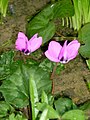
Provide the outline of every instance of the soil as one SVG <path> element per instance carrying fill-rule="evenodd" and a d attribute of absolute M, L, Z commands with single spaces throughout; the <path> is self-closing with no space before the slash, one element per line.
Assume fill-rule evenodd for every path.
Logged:
<path fill-rule="evenodd" d="M 83 103 L 89 100 L 90 100 L 90 90 L 87 85 L 87 83 L 90 83 L 90 71 L 88 70 L 86 65 L 82 58 L 79 56 L 76 58 L 72 61 L 71 61 L 65 65 L 65 70 L 63 70 L 60 74 L 60 76 L 55 76 L 53 80 L 54 82 L 54 95 L 58 95 L 67 96 L 72 99 L 74 103 L 79 104 Z"/>
<path fill-rule="evenodd" d="M 84 60 L 79 56 L 77 58 L 65 65 L 65 70 L 63 70 L 60 74 L 60 76 L 54 76 L 54 95 L 60 95 L 70 97 L 76 104 L 80 104 L 85 102 L 86 101 L 90 100 L 90 90 L 88 89 L 87 82 L 89 82 L 90 84 L 90 72 L 87 67 Z M 19 31 L 21 31 L 25 33 L 26 31 L 25 27 L 29 17 L 30 16 L 34 15 L 46 5 L 50 0 L 15 0 L 10 0 L 9 6 L 8 8 L 8 12 L 7 16 L 3 20 L 4 23 L 1 25 L 0 26 L 0 51 L 4 50 L 6 48 L 12 48 L 14 45 L 16 37 Z M 59 31 L 60 33 L 62 32 L 60 31 Z M 68 32 L 68 29 L 67 30 Z"/>
<path fill-rule="evenodd" d="M 17 35 L 19 31 L 21 31 L 25 33 L 26 31 L 26 25 L 28 20 L 30 16 L 34 15 L 40 10 L 48 3 L 51 1 L 49 0 L 9 0 L 9 4 L 7 16 L 4 18 L 3 19 L 3 24 L 0 25 L 0 48 L 4 46 L 4 47 L 8 47 L 12 46 L 12 43 L 14 43 Z"/>

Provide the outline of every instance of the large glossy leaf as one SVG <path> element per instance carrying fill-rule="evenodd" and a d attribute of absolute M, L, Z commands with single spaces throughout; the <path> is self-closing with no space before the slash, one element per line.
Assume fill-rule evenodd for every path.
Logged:
<path fill-rule="evenodd" d="M 65 120 L 67 119 L 68 120 L 86 120 L 86 117 L 83 111 L 81 110 L 72 110 L 67 112 L 62 116 L 62 119 Z"/>
<path fill-rule="evenodd" d="M 53 15 L 53 7 L 49 6 L 47 7 L 34 17 L 27 25 L 27 33 L 28 37 L 30 37 L 36 33 L 38 33 L 40 37 L 41 35 L 43 39 L 43 43 L 44 43 L 51 39 L 55 33 L 55 26 L 53 22 L 52 23 Z"/>
<path fill-rule="evenodd" d="M 29 87 L 28 83 L 30 76 L 30 74 L 32 74 L 36 84 L 38 90 L 38 94 L 41 95 L 42 91 L 45 90 L 48 94 L 51 90 L 51 82 L 49 78 L 49 73 L 45 71 L 41 68 L 40 68 L 37 66 L 25 65 L 22 63 L 23 64 L 18 64 L 18 68 L 16 70 L 7 80 L 3 81 L 3 83 L 0 87 L 0 90 L 3 94 L 5 98 L 5 100 L 14 105 L 17 107 L 23 107 L 28 105 L 29 103 L 29 90 L 28 85 Z"/>
<path fill-rule="evenodd" d="M 60 99 L 56 100 L 54 104 L 55 104 L 56 111 L 61 115 L 65 113 L 67 111 L 71 109 L 76 108 L 76 107 L 72 101 L 71 99 L 67 98 L 58 98 Z"/>
<path fill-rule="evenodd" d="M 80 51 L 79 51 L 81 55 L 85 58 L 90 58 L 90 23 L 89 23 L 85 25 L 84 25 L 79 32 L 78 38 L 80 39 L 78 40 L 82 42 L 81 48 L 80 46 Z"/>
<path fill-rule="evenodd" d="M 59 17 L 60 18 L 65 17 L 69 17 L 74 15 L 74 8 L 72 4 L 71 0 L 61 0 L 57 2 L 54 4 L 54 18 L 58 18 Z"/>

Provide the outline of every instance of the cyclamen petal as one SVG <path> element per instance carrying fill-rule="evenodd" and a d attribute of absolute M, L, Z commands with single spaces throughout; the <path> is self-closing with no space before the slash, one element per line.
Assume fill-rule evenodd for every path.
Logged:
<path fill-rule="evenodd" d="M 46 57 L 52 61 L 57 62 L 59 62 L 59 57 L 58 57 L 61 49 L 62 47 L 59 43 L 55 41 L 51 41 L 49 44 L 48 49 L 45 53 Z"/>
<path fill-rule="evenodd" d="M 19 31 L 18 35 L 15 45 L 16 49 L 22 51 L 22 49 L 26 49 L 26 43 L 28 42 L 28 38 L 26 37 L 24 33 L 20 32 Z"/>
<path fill-rule="evenodd" d="M 59 59 L 54 57 L 50 55 L 49 51 L 48 50 L 45 52 L 45 56 L 50 60 L 54 62 L 59 62 Z"/>
<path fill-rule="evenodd" d="M 23 52 L 28 55 L 32 52 L 33 52 L 38 49 L 41 45 L 42 43 L 42 37 L 38 37 L 37 39 L 37 35 L 39 34 L 35 34 L 28 42 L 28 39 L 24 33 L 20 32 L 18 33 L 18 37 L 15 44 L 17 50 L 19 50 Z"/>
<path fill-rule="evenodd" d="M 33 52 L 38 49 L 41 46 L 42 43 L 42 37 L 34 38 L 33 39 L 32 38 L 29 40 L 29 45 L 31 52 Z M 31 39 L 32 39 L 32 40 Z"/>
<path fill-rule="evenodd" d="M 31 37 L 29 41 L 31 41 L 36 38 L 37 38 L 38 34 L 37 32 L 36 34 Z"/>
<path fill-rule="evenodd" d="M 63 47 L 62 48 L 60 52 L 59 50 L 59 60 L 61 60 L 63 58 L 65 61 L 67 58 L 67 39 L 64 43 Z"/>
<path fill-rule="evenodd" d="M 67 47 L 67 51 L 68 61 L 72 60 L 73 59 L 77 56 L 79 47 L 80 47 L 80 43 L 76 40 L 73 40 L 73 41 L 69 43 Z"/>
<path fill-rule="evenodd" d="M 80 43 L 76 40 L 74 40 L 67 45 L 67 39 L 64 43 L 63 48 L 58 42 L 52 41 L 50 42 L 49 45 L 48 49 L 45 53 L 46 57 L 50 60 L 56 62 L 66 63 L 73 59 L 77 56 L 79 48 L 80 48 Z"/>
<path fill-rule="evenodd" d="M 62 47 L 59 43 L 55 41 L 51 41 L 48 47 L 49 54 L 53 57 L 59 59 L 58 57 L 60 52 L 62 48 Z"/>

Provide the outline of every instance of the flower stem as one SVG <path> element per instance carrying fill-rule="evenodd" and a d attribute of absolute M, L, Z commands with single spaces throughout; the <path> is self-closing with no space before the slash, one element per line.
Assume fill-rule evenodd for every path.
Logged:
<path fill-rule="evenodd" d="M 54 94 L 54 81 L 53 80 L 54 76 L 58 63 L 56 63 L 54 67 L 50 78 L 52 81 L 52 94 Z"/>

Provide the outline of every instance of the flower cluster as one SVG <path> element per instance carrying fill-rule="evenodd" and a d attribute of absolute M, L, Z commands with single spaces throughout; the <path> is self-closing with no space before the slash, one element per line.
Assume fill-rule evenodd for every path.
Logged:
<path fill-rule="evenodd" d="M 19 31 L 18 35 L 15 45 L 17 50 L 19 50 L 23 52 L 24 52 L 24 54 L 28 55 L 33 52 L 35 51 L 41 46 L 42 42 L 42 37 L 38 37 L 37 38 L 38 34 L 35 34 L 29 41 L 28 39 L 24 33 L 20 32 Z"/>
<path fill-rule="evenodd" d="M 76 40 L 71 41 L 68 45 L 67 43 L 67 39 L 64 43 L 64 44 L 62 47 L 58 42 L 54 41 L 51 41 L 49 44 L 48 49 L 45 53 L 45 56 L 50 60 L 54 62 L 57 62 L 66 63 L 73 59 L 77 56 L 79 48 L 80 48 L 80 43 Z M 18 37 L 15 44 L 16 45 L 16 49 L 21 51 L 28 55 L 36 50 L 41 46 L 42 42 L 42 37 L 38 37 L 37 38 L 38 34 L 35 34 L 29 41 L 28 39 L 24 33 L 20 32 L 18 33 Z"/>
<path fill-rule="evenodd" d="M 80 45 L 80 43 L 76 40 L 74 40 L 68 44 L 67 43 L 67 39 L 64 43 L 64 44 L 62 47 L 58 42 L 54 41 L 51 41 L 49 44 L 48 49 L 45 53 L 46 57 L 52 61 L 57 62 L 66 63 L 73 59 L 77 56 Z"/>

